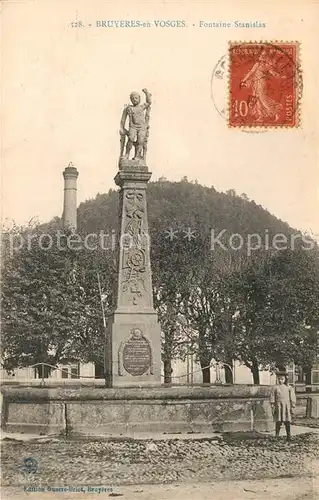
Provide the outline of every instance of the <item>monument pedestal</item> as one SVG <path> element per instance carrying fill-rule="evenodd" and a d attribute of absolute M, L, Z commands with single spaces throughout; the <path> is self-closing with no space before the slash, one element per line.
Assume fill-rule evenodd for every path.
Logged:
<path fill-rule="evenodd" d="M 117 275 L 115 295 L 116 301 L 114 312 L 109 316 L 106 335 L 105 354 L 105 375 L 107 387 L 161 385 L 161 331 L 153 305 L 151 266 L 150 259 L 150 241 L 147 217 L 146 186 L 151 174 L 145 165 L 139 166 L 132 160 L 125 160 L 115 178 L 115 183 L 120 187 L 119 200 L 119 233 L 117 253 Z"/>
<path fill-rule="evenodd" d="M 143 386 L 153 386 L 161 384 L 161 332 L 156 313 L 147 313 L 137 314 L 133 312 L 121 313 L 116 312 L 109 317 L 108 330 L 107 334 L 108 338 L 106 352 L 106 359 L 108 360 L 106 364 L 106 387 Z"/>

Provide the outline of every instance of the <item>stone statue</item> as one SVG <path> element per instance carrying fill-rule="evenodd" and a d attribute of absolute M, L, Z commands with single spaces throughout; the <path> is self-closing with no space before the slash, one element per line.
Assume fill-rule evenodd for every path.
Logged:
<path fill-rule="evenodd" d="M 147 143 L 149 134 L 149 123 L 151 104 L 151 95 L 145 87 L 142 91 L 143 91 L 146 97 L 146 101 L 144 104 L 140 104 L 141 100 L 140 94 L 133 92 L 130 95 L 131 104 L 125 106 L 122 116 L 120 126 L 121 145 L 120 158 L 128 159 L 133 145 L 135 148 L 135 153 L 134 160 L 146 160 Z M 127 117 L 129 117 L 129 126 L 128 131 L 125 127 Z M 125 144 L 125 138 L 127 137 L 125 152 L 125 155 L 123 156 Z"/>

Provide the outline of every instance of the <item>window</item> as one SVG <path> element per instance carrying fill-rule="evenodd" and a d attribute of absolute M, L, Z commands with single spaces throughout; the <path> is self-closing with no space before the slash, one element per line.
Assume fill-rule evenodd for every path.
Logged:
<path fill-rule="evenodd" d="M 72 365 L 71 368 L 71 378 L 79 378 L 80 376 L 80 365 L 78 364 L 74 365 Z"/>
<path fill-rule="evenodd" d="M 295 383 L 300 383 L 298 384 L 304 383 L 304 376 L 303 371 L 301 366 L 296 365 L 295 370 Z"/>
<path fill-rule="evenodd" d="M 48 366 L 44 364 L 45 365 L 41 365 L 39 364 L 38 366 L 34 368 L 34 378 L 39 379 L 45 378 L 49 378 L 50 374 L 50 370 Z"/>
<path fill-rule="evenodd" d="M 295 382 L 295 365 L 292 361 L 287 367 L 288 379 L 288 383 L 290 384 L 294 384 Z"/>
<path fill-rule="evenodd" d="M 314 384 L 319 384 L 319 363 L 315 363 L 311 371 L 311 383 Z"/>
<path fill-rule="evenodd" d="M 99 379 L 103 379 L 104 377 L 104 365 L 99 363 L 95 363 L 95 378 Z"/>
<path fill-rule="evenodd" d="M 76 379 L 80 377 L 80 364 L 78 363 L 76 364 L 75 364 L 63 367 L 61 372 L 62 378 L 65 379 L 71 378 Z"/>

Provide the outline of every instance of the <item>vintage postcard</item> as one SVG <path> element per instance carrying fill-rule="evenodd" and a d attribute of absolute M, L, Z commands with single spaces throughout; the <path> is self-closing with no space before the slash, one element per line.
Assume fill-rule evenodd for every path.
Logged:
<path fill-rule="evenodd" d="M 1 290 L 1 499 L 96 499 L 118 497 L 129 500 L 278 499 L 317 498 L 319 453 L 319 240 L 318 89 L 319 3 L 309 0 L 217 1 L 2 0 L 1 5 L 1 127 L 2 201 Z"/>

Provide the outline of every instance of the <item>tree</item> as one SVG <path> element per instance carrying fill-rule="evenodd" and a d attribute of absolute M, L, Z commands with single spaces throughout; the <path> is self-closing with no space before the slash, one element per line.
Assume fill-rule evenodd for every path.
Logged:
<path fill-rule="evenodd" d="M 4 368 L 9 371 L 17 367 L 29 366 L 38 363 L 44 363 L 54 366 L 58 363 L 66 361 L 94 361 L 102 359 L 103 345 L 103 332 L 96 271 L 100 264 L 94 256 L 84 248 L 74 251 L 75 244 L 69 244 L 73 236 L 64 232 L 55 225 L 44 229 L 38 226 L 22 228 L 19 235 L 24 244 L 13 255 L 9 255 L 9 245 L 12 232 L 6 234 L 4 245 L 4 264 L 1 295 L 2 301 L 3 329 L 2 347 Z M 104 279 L 104 286 L 108 288 L 108 284 Z M 16 228 L 12 230 L 17 233 Z"/>
<path fill-rule="evenodd" d="M 318 342 L 319 298 L 319 266 L 318 251 L 296 249 L 298 250 L 286 250 L 277 252 L 270 261 L 266 271 L 269 277 L 269 295 L 267 311 L 267 318 L 265 318 L 265 332 L 268 342 L 267 347 L 277 364 L 286 364 L 293 361 L 297 364 L 310 366 L 316 357 Z"/>
<path fill-rule="evenodd" d="M 268 255 L 264 253 L 257 258 L 248 260 L 246 267 L 233 277 L 233 283 L 238 302 L 238 312 L 236 316 L 233 343 L 236 358 L 242 361 L 251 369 L 254 383 L 259 384 L 259 367 L 268 367 L 283 366 L 293 361 L 297 364 L 310 366 L 316 356 L 318 337 L 319 285 L 318 264 L 318 255 L 316 251 L 312 252 L 300 249 L 295 250 L 283 250 Z"/>
<path fill-rule="evenodd" d="M 233 288 L 237 301 L 237 312 L 234 323 L 233 349 L 235 358 L 243 362 L 251 370 L 253 378 L 254 384 L 260 384 L 259 373 L 259 368 L 264 359 L 263 347 L 265 339 L 264 324 L 264 319 L 265 307 L 267 303 L 269 284 L 262 271 L 264 265 L 264 261 L 267 257 L 262 252 L 258 255 L 251 259 L 247 259 L 242 267 L 237 274 L 233 276 Z"/>

